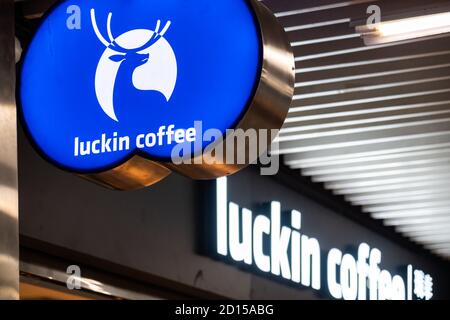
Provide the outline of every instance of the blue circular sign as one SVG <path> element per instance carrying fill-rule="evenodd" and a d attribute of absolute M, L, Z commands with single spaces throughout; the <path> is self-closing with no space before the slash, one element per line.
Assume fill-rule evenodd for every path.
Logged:
<path fill-rule="evenodd" d="M 262 47 L 259 27 L 250 5 L 244 0 L 107 0 L 74 0 L 61 2 L 46 15 L 27 50 L 23 63 L 20 81 L 21 110 L 25 126 L 32 139 L 44 155 L 60 166 L 79 173 L 96 172 L 115 167 L 136 153 L 152 159 L 169 160 L 175 144 L 192 144 L 192 152 L 199 152 L 209 144 L 202 140 L 197 121 L 201 122 L 202 130 L 217 129 L 224 133 L 226 129 L 233 128 L 245 112 L 260 78 Z"/>

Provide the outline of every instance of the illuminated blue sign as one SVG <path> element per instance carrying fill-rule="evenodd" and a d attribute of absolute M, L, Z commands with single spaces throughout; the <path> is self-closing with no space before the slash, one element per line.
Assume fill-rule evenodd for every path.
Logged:
<path fill-rule="evenodd" d="M 20 98 L 22 114 L 25 126 L 33 142 L 47 158 L 61 167 L 80 173 L 105 171 L 123 163 L 135 153 L 150 159 L 168 160 L 175 144 L 190 143 L 194 153 L 208 146 L 207 142 L 195 143 L 197 138 L 194 121 L 201 121 L 204 130 L 215 128 L 224 133 L 226 129 L 234 127 L 248 108 L 260 79 L 262 59 L 262 45 L 261 30 L 251 5 L 246 0 L 129 0 L 74 0 L 61 2 L 47 14 L 28 48 L 23 63 L 20 81 Z"/>

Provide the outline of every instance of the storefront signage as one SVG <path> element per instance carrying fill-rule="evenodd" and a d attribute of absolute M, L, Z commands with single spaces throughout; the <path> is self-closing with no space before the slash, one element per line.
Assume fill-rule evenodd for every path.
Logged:
<path fill-rule="evenodd" d="M 194 178 L 213 178 L 236 172 L 244 166 L 204 163 L 186 166 L 173 166 L 174 147 L 183 144 L 183 158 L 202 157 L 203 150 L 216 141 L 206 141 L 196 129 L 195 122 L 201 122 L 203 130 L 214 129 L 225 135 L 226 129 L 279 129 L 285 119 L 293 92 L 294 81 L 293 56 L 284 32 L 268 9 L 256 0 L 167 0 L 163 1 L 151 0 L 72 0 L 59 2 L 44 18 L 25 54 L 20 79 L 20 105 L 25 128 L 37 149 L 50 161 L 60 167 L 113 187 L 125 189 L 149 185 L 164 178 L 173 170 Z M 271 97 L 270 106 L 264 97 Z"/>
<path fill-rule="evenodd" d="M 408 265 L 404 273 L 396 274 L 382 268 L 382 252 L 366 243 L 359 244 L 356 255 L 344 252 L 340 249 L 334 248 L 327 252 L 325 262 L 321 253 L 322 248 L 318 239 L 302 233 L 302 212 L 295 210 L 290 211 L 290 221 L 287 225 L 282 224 L 281 203 L 274 201 L 270 203 L 270 213 L 255 215 L 250 209 L 242 208 L 237 204 L 228 200 L 227 189 L 227 178 L 217 179 L 216 209 L 217 233 L 217 244 L 216 251 L 219 256 L 225 257 L 231 262 L 253 267 L 260 272 L 272 275 L 302 286 L 327 292 L 330 296 L 336 299 L 355 300 L 410 300 L 414 298 L 430 300 L 433 295 L 433 278 L 421 270 L 415 269 L 412 265 Z M 399 265 L 406 264 L 402 260 Z"/>

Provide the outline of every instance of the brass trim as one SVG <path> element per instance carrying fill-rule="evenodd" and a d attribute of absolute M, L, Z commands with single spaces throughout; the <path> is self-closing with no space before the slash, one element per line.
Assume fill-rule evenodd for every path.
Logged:
<path fill-rule="evenodd" d="M 167 168 L 153 161 L 148 160 L 138 156 L 134 156 L 130 160 L 116 168 L 102 173 L 86 175 L 82 175 L 80 176 L 90 181 L 111 189 L 124 190 L 134 190 L 141 189 L 159 182 L 171 174 L 171 171 Z"/>
<path fill-rule="evenodd" d="M 161 300 L 156 296 L 131 290 L 108 283 L 89 277 L 82 276 L 80 279 L 81 290 L 74 290 L 73 293 L 80 296 L 98 300 L 118 299 L 135 300 Z M 49 286 L 52 284 L 56 286 L 60 285 L 63 289 L 66 285 L 68 280 L 71 275 L 50 266 L 20 261 L 21 283 L 35 283 L 41 286 L 45 285 Z"/>

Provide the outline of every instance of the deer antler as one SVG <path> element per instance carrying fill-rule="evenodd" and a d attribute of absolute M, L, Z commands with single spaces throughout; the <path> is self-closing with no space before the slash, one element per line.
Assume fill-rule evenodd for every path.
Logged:
<path fill-rule="evenodd" d="M 171 21 L 168 21 L 160 33 L 159 31 L 162 21 L 158 20 L 154 31 L 149 41 L 142 46 L 135 49 L 127 49 L 122 47 L 116 42 L 111 30 L 111 25 L 112 15 L 111 11 L 108 15 L 107 22 L 107 31 L 108 37 L 110 41 L 109 42 L 104 38 L 99 29 L 97 23 L 95 15 L 95 9 L 91 9 L 90 14 L 91 12 L 91 19 L 93 28 L 96 35 L 102 44 L 103 44 L 107 47 L 113 46 L 115 49 L 124 53 L 129 52 L 138 52 L 148 48 L 156 43 L 159 39 L 163 37 L 171 25 Z"/>
<path fill-rule="evenodd" d="M 112 44 L 112 40 L 110 44 L 103 36 L 99 30 L 96 20 L 95 15 L 95 9 L 91 9 L 90 14 L 91 12 L 91 18 L 92 24 L 94 31 L 101 43 L 108 47 Z M 112 14 L 110 13 L 108 19 L 110 22 Z"/>
<path fill-rule="evenodd" d="M 154 32 L 153 36 L 157 35 L 159 32 L 159 30 L 161 22 L 160 20 L 157 20 L 157 22 Z"/>
<path fill-rule="evenodd" d="M 114 43 L 115 40 L 112 34 L 111 29 L 112 12 L 111 11 L 108 15 L 107 24 L 107 31 L 110 42 L 110 44 Z"/>
<path fill-rule="evenodd" d="M 171 21 L 168 21 L 161 32 L 160 33 L 158 32 L 160 27 L 160 20 L 158 20 L 157 23 L 155 30 L 153 33 L 153 34 L 148 42 L 142 46 L 133 50 L 136 52 L 138 52 L 148 48 L 155 44 L 158 40 L 163 37 L 169 28 L 171 24 Z"/>
<path fill-rule="evenodd" d="M 160 34 L 159 32 L 160 37 L 163 37 L 169 28 L 171 24 L 171 21 L 167 21 L 166 25 L 165 26 L 161 32 Z"/>

